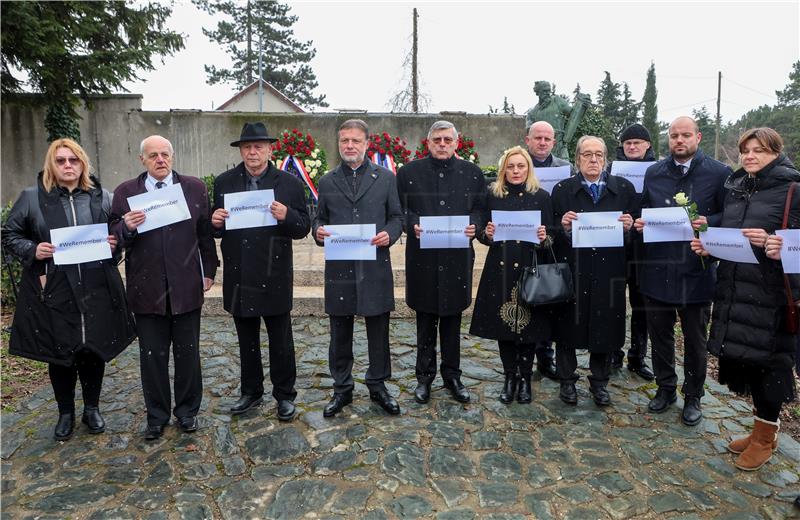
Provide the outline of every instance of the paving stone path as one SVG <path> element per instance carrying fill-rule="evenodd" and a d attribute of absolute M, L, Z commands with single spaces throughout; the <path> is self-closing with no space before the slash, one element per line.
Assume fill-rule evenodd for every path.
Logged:
<path fill-rule="evenodd" d="M 646 405 L 655 387 L 625 370 L 611 377 L 612 407 L 601 411 L 590 400 L 585 377 L 579 384 L 579 405 L 573 408 L 558 401 L 556 383 L 542 379 L 534 382 L 534 404 L 505 406 L 497 400 L 503 378 L 495 344 L 465 334 L 462 343 L 463 379 L 472 392 L 473 402 L 463 406 L 450 399 L 437 378 L 429 405 L 414 403 L 414 323 L 408 320 L 392 320 L 393 380 L 389 391 L 399 398 L 403 415 L 390 417 L 368 399 L 366 387 L 357 382 L 354 403 L 333 420 L 321 417 L 332 387 L 327 368 L 328 320 L 309 317 L 294 320 L 298 370 L 298 417 L 290 424 L 278 422 L 272 399 L 256 410 L 232 419 L 225 411 L 238 395 L 239 361 L 233 324 L 229 318 L 203 318 L 201 350 L 205 393 L 198 432 L 186 435 L 171 425 L 161 440 L 151 444 L 142 439 L 145 422 L 136 343 L 108 366 L 100 407 L 108 424 L 106 434 L 90 435 L 81 424 L 72 440 L 60 444 L 51 439 L 57 410 L 48 385 L 23 405 L 23 412 L 2 415 L 2 519 L 40 518 L 143 519 L 414 519 L 564 519 L 577 520 L 643 518 L 717 519 L 783 519 L 796 514 L 791 503 L 800 492 L 800 443 L 783 433 L 774 460 L 757 473 L 736 471 L 725 448 L 727 437 L 747 431 L 752 425 L 750 406 L 710 380 L 704 403 L 705 421 L 693 429 L 680 424 L 681 401 L 663 416 L 647 414 Z M 355 377 L 363 379 L 366 344 L 363 322 L 357 322 Z M 583 375 L 587 371 L 588 357 L 578 357 Z"/>

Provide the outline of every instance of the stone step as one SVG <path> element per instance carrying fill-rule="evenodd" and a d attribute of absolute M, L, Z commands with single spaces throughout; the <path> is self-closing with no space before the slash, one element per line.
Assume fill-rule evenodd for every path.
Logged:
<path fill-rule="evenodd" d="M 326 316 L 324 304 L 324 286 L 295 286 L 294 291 L 294 300 L 292 316 Z M 226 316 L 229 314 L 223 308 L 222 285 L 217 283 L 207 292 L 202 314 L 206 316 Z M 405 287 L 394 287 L 395 309 L 392 313 L 392 317 L 412 318 L 416 314 L 405 304 Z M 472 316 L 472 304 L 462 313 L 467 316 Z M 477 292 L 477 286 L 473 286 L 473 302 Z"/>

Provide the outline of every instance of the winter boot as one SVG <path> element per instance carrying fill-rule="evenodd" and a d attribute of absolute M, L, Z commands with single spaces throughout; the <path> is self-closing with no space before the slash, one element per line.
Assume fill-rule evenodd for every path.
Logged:
<path fill-rule="evenodd" d="M 745 471 L 754 471 L 762 467 L 772 456 L 773 450 L 777 448 L 777 433 L 779 430 L 779 421 L 772 422 L 756 417 L 753 430 L 750 436 L 750 442 L 747 446 L 735 460 L 734 465 L 738 468 Z"/>

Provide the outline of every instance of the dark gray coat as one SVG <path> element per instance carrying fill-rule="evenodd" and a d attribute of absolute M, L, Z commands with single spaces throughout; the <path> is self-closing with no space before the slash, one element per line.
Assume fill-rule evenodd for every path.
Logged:
<path fill-rule="evenodd" d="M 217 231 L 222 238 L 221 247 L 223 258 L 223 297 L 225 310 L 238 317 L 271 316 L 287 313 L 292 309 L 293 297 L 293 255 L 292 240 L 302 239 L 308 234 L 310 219 L 305 203 L 305 194 L 302 183 L 293 175 L 277 168 L 270 162 L 266 174 L 258 180 L 259 189 L 274 189 L 275 200 L 287 206 L 286 219 L 275 226 Z M 246 191 L 249 175 L 242 162 L 236 167 L 221 174 L 214 181 L 214 210 L 224 207 L 224 194 Z"/>
<path fill-rule="evenodd" d="M 408 239 L 406 247 L 406 302 L 413 310 L 445 316 L 459 314 L 471 304 L 474 251 L 471 241 L 468 249 L 422 249 L 414 231 L 414 225 L 419 224 L 421 216 L 444 216 L 469 215 L 471 224 L 476 225 L 476 237 L 482 232 L 485 225 L 485 207 L 487 196 L 487 187 L 482 171 L 475 165 L 454 156 L 444 161 L 428 157 L 412 161 L 398 170 L 398 190 L 405 220 L 404 225 Z"/>
<path fill-rule="evenodd" d="M 320 226 L 354 224 L 376 224 L 376 234 L 386 230 L 390 238 L 390 247 L 402 234 L 402 215 L 394 173 L 369 161 L 355 196 L 349 179 L 341 165 L 321 178 L 318 185 L 319 200 L 311 231 L 316 241 L 316 231 Z M 389 247 L 378 247 L 375 261 L 325 261 L 325 311 L 330 315 L 346 316 L 350 315 L 375 316 L 394 310 L 393 278 Z"/>

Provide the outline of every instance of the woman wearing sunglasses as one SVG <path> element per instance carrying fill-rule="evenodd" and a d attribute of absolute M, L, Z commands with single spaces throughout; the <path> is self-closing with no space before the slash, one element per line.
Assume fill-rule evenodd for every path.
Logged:
<path fill-rule="evenodd" d="M 122 281 L 113 259 L 66 265 L 54 263 L 55 246 L 51 242 L 51 230 L 80 225 L 107 223 L 111 197 L 89 173 L 90 165 L 85 151 L 72 139 L 58 139 L 49 146 L 37 184 L 24 190 L 12 208 L 2 231 L 3 250 L 18 257 L 24 266 L 9 346 L 12 354 L 49 363 L 49 374 L 58 406 L 59 416 L 54 433 L 55 440 L 67 440 L 73 435 L 75 420 L 75 384 L 80 379 L 84 404 L 82 420 L 90 433 L 102 433 L 106 428 L 99 410 L 99 400 L 105 364 L 127 347 L 135 336 L 132 317 L 127 308 Z M 113 253 L 116 239 L 109 235 L 108 240 Z"/>

